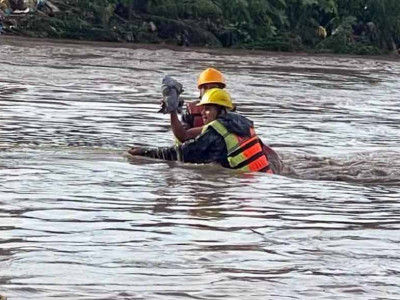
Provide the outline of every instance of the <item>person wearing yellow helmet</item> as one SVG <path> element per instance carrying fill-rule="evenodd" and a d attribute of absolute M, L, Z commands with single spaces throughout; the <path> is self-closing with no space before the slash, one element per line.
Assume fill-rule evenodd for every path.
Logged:
<path fill-rule="evenodd" d="M 153 149 L 149 148 L 135 147 L 128 151 L 132 155 L 137 155 L 193 163 L 217 163 L 227 168 L 236 169 L 244 171 L 257 171 L 269 173 L 279 173 L 281 169 L 276 169 L 273 164 L 270 164 L 268 157 L 263 149 L 263 145 L 261 141 L 255 133 L 252 121 L 241 115 L 231 111 L 234 106 L 227 91 L 217 88 L 213 88 L 205 92 L 197 106 L 202 108 L 202 119 L 205 125 L 202 128 L 201 134 L 195 138 L 177 146 L 166 148 L 157 148 Z"/>

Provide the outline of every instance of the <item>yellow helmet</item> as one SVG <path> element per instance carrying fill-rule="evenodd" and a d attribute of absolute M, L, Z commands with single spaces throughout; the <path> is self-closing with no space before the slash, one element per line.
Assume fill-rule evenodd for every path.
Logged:
<path fill-rule="evenodd" d="M 221 84 L 223 88 L 226 86 L 226 82 L 224 77 L 222 73 L 219 71 L 213 68 L 208 68 L 201 73 L 198 79 L 198 87 L 199 89 L 201 85 L 209 83 L 216 83 Z"/>
<path fill-rule="evenodd" d="M 234 106 L 233 106 L 230 95 L 227 91 L 217 88 L 213 88 L 209 90 L 208 90 L 202 97 L 200 102 L 196 106 L 201 106 L 207 104 L 212 104 L 222 106 L 227 108 L 230 110 L 232 110 Z"/>

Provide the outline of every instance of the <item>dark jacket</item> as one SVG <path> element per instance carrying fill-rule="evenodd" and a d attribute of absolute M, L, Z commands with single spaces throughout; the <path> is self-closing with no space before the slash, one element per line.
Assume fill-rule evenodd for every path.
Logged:
<path fill-rule="evenodd" d="M 212 162 L 220 164 L 224 167 L 230 168 L 227 158 L 227 153 L 226 144 L 224 138 L 219 134 L 210 125 L 206 131 L 194 139 L 186 142 L 178 146 L 162 148 L 145 149 L 142 155 L 149 157 L 167 160 L 179 160 L 183 162 L 196 163 L 212 163 Z M 250 137 L 250 128 L 253 127 L 253 122 L 239 114 L 231 112 L 217 119 L 226 127 L 228 131 L 242 137 Z M 264 153 L 267 157 L 270 163 L 270 167 L 274 174 L 280 174 L 283 168 L 283 163 L 278 153 L 277 153 L 271 148 L 263 144 L 261 140 L 260 140 Z"/>
<path fill-rule="evenodd" d="M 226 144 L 223 137 L 215 131 L 212 127 L 208 127 L 206 131 L 194 139 L 186 142 L 181 145 L 173 147 L 149 149 L 145 149 L 143 156 L 163 159 L 168 160 L 179 160 L 183 162 L 196 163 L 209 163 L 213 162 L 218 163 L 225 167 L 229 167 L 229 164 L 227 160 L 227 153 Z M 241 137 L 250 137 L 250 128 L 253 126 L 253 122 L 241 115 L 236 113 L 229 113 L 217 119 L 226 127 L 229 132 L 236 134 Z"/>

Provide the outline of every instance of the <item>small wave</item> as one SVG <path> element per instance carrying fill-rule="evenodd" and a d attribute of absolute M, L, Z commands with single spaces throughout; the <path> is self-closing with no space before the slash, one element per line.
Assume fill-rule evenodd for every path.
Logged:
<path fill-rule="evenodd" d="M 305 154 L 304 155 L 284 153 L 285 168 L 283 174 L 287 176 L 309 180 L 316 180 L 337 181 L 350 182 L 364 184 L 372 184 L 395 185 L 400 184 L 400 166 L 399 153 L 392 151 L 378 151 L 376 152 L 369 152 L 355 153 L 350 155 L 334 157 L 318 157 Z"/>

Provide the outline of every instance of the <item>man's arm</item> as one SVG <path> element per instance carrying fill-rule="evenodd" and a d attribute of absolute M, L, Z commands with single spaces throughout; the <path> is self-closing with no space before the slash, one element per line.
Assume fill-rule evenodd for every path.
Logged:
<path fill-rule="evenodd" d="M 224 139 L 211 128 L 193 140 L 188 141 L 177 147 L 155 148 L 134 147 L 127 152 L 132 155 L 136 155 L 168 160 L 179 160 L 184 162 L 197 163 L 206 163 L 215 162 L 220 163 L 226 156 L 226 147 Z"/>
<path fill-rule="evenodd" d="M 175 111 L 170 114 L 170 118 L 171 126 L 174 136 L 182 143 L 189 140 L 193 139 L 196 137 L 201 134 L 202 128 L 203 127 L 199 127 L 187 129 L 183 126 L 179 119 L 176 111 Z"/>
<path fill-rule="evenodd" d="M 146 148 L 142 147 L 133 147 L 127 152 L 130 154 L 136 156 L 142 156 L 154 158 L 167 160 L 174 161 L 178 160 L 178 156 L 175 147 Z"/>

